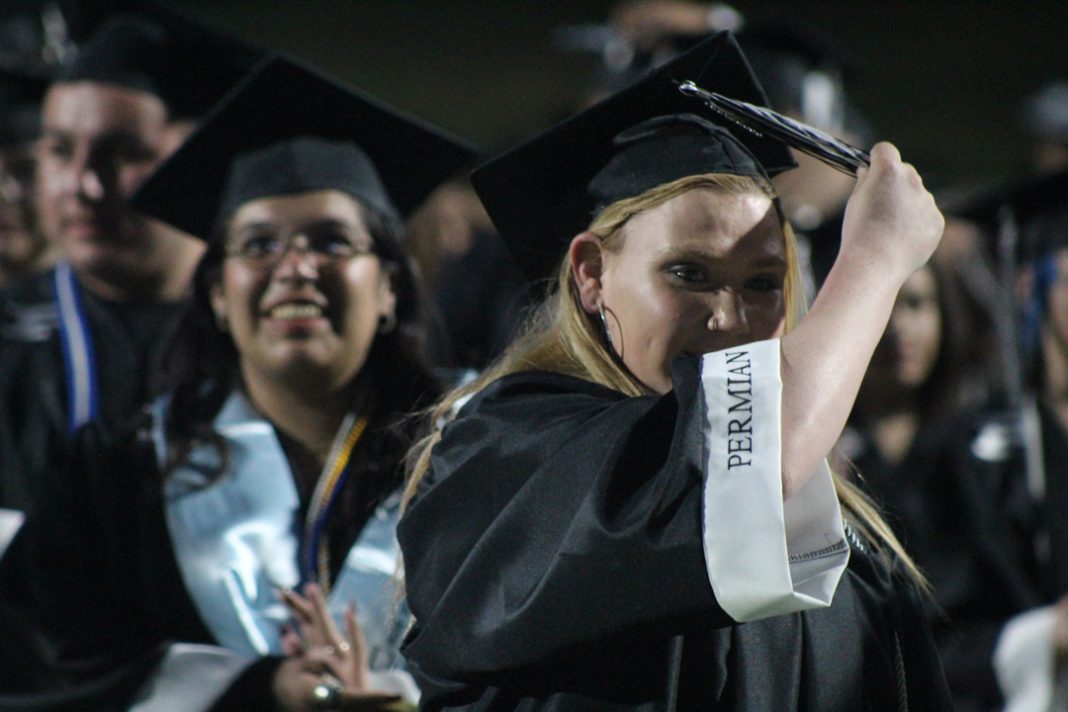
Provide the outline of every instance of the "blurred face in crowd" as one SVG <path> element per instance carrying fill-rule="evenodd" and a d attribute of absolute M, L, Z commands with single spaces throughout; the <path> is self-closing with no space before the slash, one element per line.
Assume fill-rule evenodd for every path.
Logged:
<path fill-rule="evenodd" d="M 848 199 L 855 184 L 853 177 L 830 167 L 818 159 L 798 151 L 792 151 L 798 167 L 775 176 L 772 180 L 786 213 L 796 230 L 812 230 L 839 211 Z"/>
<path fill-rule="evenodd" d="M 802 231 L 811 231 L 842 210 L 854 188 L 855 180 L 852 176 L 832 168 L 820 160 L 806 153 L 791 149 L 792 156 L 797 163 L 797 168 L 777 174 L 772 180 L 784 210 L 793 227 Z M 791 108 L 779 107 L 786 115 L 799 121 L 810 124 L 841 138 L 848 144 L 863 145 L 860 137 L 854 135 L 831 116 L 836 113 L 830 108 L 822 120 L 819 112 L 806 112 L 799 105 Z"/>
<path fill-rule="evenodd" d="M 21 276 L 36 265 L 48 248 L 47 243 L 35 228 L 32 202 L 34 163 L 33 152 L 30 146 L 17 145 L 0 148 L 0 277 L 4 278 Z"/>
<path fill-rule="evenodd" d="M 378 256 L 360 204 L 345 193 L 328 190 L 252 200 L 239 208 L 231 221 L 227 236 L 227 252 L 220 282 L 212 291 L 213 310 L 225 321 L 239 353 L 244 377 L 261 381 L 306 380 L 308 376 L 335 389 L 351 382 L 365 363 L 382 316 L 393 317 L 395 302 L 388 275 Z"/>
<path fill-rule="evenodd" d="M 788 269 L 784 232 L 771 199 L 759 192 L 732 194 L 699 187 L 631 217 L 609 241 L 621 241 L 610 248 L 596 246 L 599 238 L 586 232 L 572 242 L 572 264 L 585 311 L 596 316 L 598 303 L 604 307 L 613 347 L 627 368 L 650 389 L 661 394 L 671 390 L 670 362 L 679 355 L 698 355 L 781 335 L 785 326 L 785 282 Z"/>
<path fill-rule="evenodd" d="M 1050 286 L 1047 301 L 1048 312 L 1047 321 L 1050 334 L 1061 353 L 1068 354 L 1068 249 L 1060 249 L 1053 253 L 1054 266 L 1056 271 L 1056 277 Z"/>
<path fill-rule="evenodd" d="M 1039 172 L 1056 172 L 1068 168 L 1068 143 L 1061 141 L 1039 141 L 1034 145 L 1032 163 Z"/>
<path fill-rule="evenodd" d="M 151 279 L 165 269 L 172 256 L 161 246 L 172 234 L 152 228 L 156 225 L 127 207 L 127 201 L 163 158 L 180 143 L 169 124 L 165 104 L 152 94 L 113 85 L 82 81 L 56 84 L 48 90 L 42 110 L 43 130 L 38 152 L 37 206 L 42 229 L 77 271 L 103 282 L 125 283 Z"/>
<path fill-rule="evenodd" d="M 932 372 L 939 355 L 943 327 L 939 303 L 938 287 L 933 271 L 928 267 L 924 267 L 912 275 L 901 288 L 894 306 L 888 328 L 873 360 L 878 376 L 907 389 L 917 389 L 924 385 Z"/>

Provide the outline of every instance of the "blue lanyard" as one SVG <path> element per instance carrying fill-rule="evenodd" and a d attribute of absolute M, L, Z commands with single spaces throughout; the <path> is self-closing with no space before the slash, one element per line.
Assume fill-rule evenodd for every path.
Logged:
<path fill-rule="evenodd" d="M 98 388 L 95 355 L 89 326 L 79 294 L 73 270 L 68 263 L 60 261 L 54 269 L 54 285 L 59 315 L 59 324 L 67 390 L 68 416 L 68 433 L 72 433 L 87 422 L 96 417 L 98 410 Z"/>

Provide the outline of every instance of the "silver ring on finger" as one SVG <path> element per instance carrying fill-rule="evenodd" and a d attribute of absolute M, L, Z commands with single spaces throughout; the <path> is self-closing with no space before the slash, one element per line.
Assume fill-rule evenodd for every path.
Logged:
<path fill-rule="evenodd" d="M 343 690 L 343 687 L 337 683 L 335 679 L 330 676 L 324 676 L 313 690 L 313 694 L 316 709 L 333 710 L 339 709 Z"/>

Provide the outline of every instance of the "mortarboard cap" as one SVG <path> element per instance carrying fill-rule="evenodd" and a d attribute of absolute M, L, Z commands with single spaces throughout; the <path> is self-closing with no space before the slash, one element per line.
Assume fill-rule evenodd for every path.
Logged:
<path fill-rule="evenodd" d="M 1018 262 L 1028 262 L 1044 256 L 1056 249 L 1068 246 L 1068 170 L 1026 178 L 985 190 L 945 206 L 946 212 L 966 219 L 978 225 L 992 242 L 997 239 L 1006 219 L 1011 221 L 1010 229 L 1014 230 L 1016 241 L 1014 259 Z M 992 256 L 999 256 L 995 245 L 990 248 Z"/>
<path fill-rule="evenodd" d="M 152 94 L 162 99 L 174 118 L 199 118 L 262 59 L 264 52 L 184 16 L 148 3 L 138 5 L 139 13 L 117 13 L 103 20 L 79 49 L 74 59 L 59 71 L 57 82 L 89 81 L 116 85 Z"/>
<path fill-rule="evenodd" d="M 45 78 L 50 77 L 66 55 L 72 45 L 68 35 L 64 14 L 55 1 L 35 0 L 4 0 L 0 5 L 0 70 Z"/>
<path fill-rule="evenodd" d="M 136 208 L 204 240 L 241 204 L 257 198 L 326 189 L 338 189 L 383 212 L 404 216 L 420 204 L 435 187 L 473 157 L 474 152 L 462 142 L 351 89 L 314 70 L 283 57 L 270 57 L 209 114 L 184 144 L 151 175 L 131 201 Z"/>
<path fill-rule="evenodd" d="M 1023 108 L 1023 120 L 1030 133 L 1039 138 L 1068 145 L 1068 81 L 1055 81 L 1048 84 L 1025 101 Z"/>
<path fill-rule="evenodd" d="M 162 97 L 166 74 L 167 34 L 162 26 L 146 18 L 118 15 L 105 21 L 78 51 L 76 58 L 59 72 L 57 82 L 89 81 L 120 86 L 156 95 Z"/>
<path fill-rule="evenodd" d="M 1048 315 L 1050 289 L 1057 283 L 1060 271 L 1052 254 L 1056 249 L 1068 247 L 1068 171 L 1030 177 L 965 198 L 944 207 L 946 213 L 969 220 L 981 228 L 988 252 L 998 266 L 1001 287 L 991 312 L 998 321 L 1002 359 L 1009 366 L 1005 369 L 1007 396 L 1010 404 L 1018 404 L 1022 396 L 1021 373 L 1030 375 L 1041 337 L 1041 325 Z M 1017 274 L 1022 267 L 1032 276 L 1030 295 L 1017 305 Z"/>
<path fill-rule="evenodd" d="M 587 228 L 596 211 L 615 200 L 636 195 L 664 182 L 702 173 L 733 173 L 770 176 L 796 165 L 784 143 L 749 132 L 708 109 L 702 103 L 679 92 L 678 83 L 689 79 L 703 88 L 758 105 L 766 105 L 766 99 L 731 33 L 723 32 L 708 38 L 631 86 L 474 170 L 471 181 L 497 228 L 529 279 L 536 280 L 550 275 L 570 239 Z"/>
<path fill-rule="evenodd" d="M 773 106 L 779 111 L 794 112 L 801 120 L 822 130 L 838 133 L 845 127 L 847 106 L 843 82 L 847 64 L 845 59 L 829 39 L 812 29 L 794 22 L 787 23 L 781 20 L 759 19 L 748 22 L 738 36 L 738 41 Z"/>
<path fill-rule="evenodd" d="M 0 147 L 29 142 L 37 138 L 40 133 L 40 108 L 42 99 L 48 84 L 48 78 L 0 68 Z"/>

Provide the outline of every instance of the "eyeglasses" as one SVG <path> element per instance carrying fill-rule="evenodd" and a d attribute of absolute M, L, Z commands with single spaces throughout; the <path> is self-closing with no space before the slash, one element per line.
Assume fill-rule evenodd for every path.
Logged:
<path fill-rule="evenodd" d="M 288 233 L 272 225 L 255 225 L 239 230 L 233 242 L 226 250 L 227 257 L 235 257 L 257 267 L 270 268 L 276 267 L 290 250 L 299 250 L 306 255 L 311 255 L 321 264 L 338 264 L 360 256 L 375 254 L 375 244 L 372 238 L 364 232 L 343 224 L 330 223 L 303 228 Z"/>

